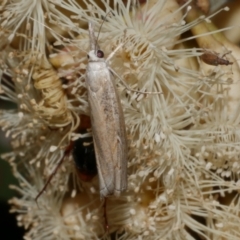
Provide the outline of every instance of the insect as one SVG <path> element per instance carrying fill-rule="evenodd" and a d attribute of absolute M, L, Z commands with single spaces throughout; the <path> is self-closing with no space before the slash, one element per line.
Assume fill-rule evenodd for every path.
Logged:
<path fill-rule="evenodd" d="M 112 53 L 105 61 L 104 54 L 99 48 L 96 41 L 92 23 L 89 24 L 90 50 L 88 54 L 88 63 L 86 71 L 86 85 L 88 93 L 88 100 L 90 108 L 90 114 L 95 152 L 96 156 L 100 189 L 100 199 L 104 198 L 110 195 L 119 196 L 121 192 L 127 188 L 127 143 L 124 118 L 122 108 L 114 82 L 113 82 L 111 73 L 106 62 L 112 57 Z"/>
<path fill-rule="evenodd" d="M 226 59 L 224 59 L 224 56 L 226 56 L 226 55 L 231 53 L 231 51 L 228 52 L 224 54 L 223 55 L 222 57 L 219 57 L 219 55 L 217 53 L 209 51 L 205 51 L 200 57 L 202 60 L 204 62 L 209 65 L 217 66 L 220 65 L 232 65 L 233 63 Z"/>

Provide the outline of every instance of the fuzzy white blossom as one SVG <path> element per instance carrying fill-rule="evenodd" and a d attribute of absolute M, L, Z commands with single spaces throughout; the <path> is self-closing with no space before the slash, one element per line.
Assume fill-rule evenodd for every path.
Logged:
<path fill-rule="evenodd" d="M 174 0 L 149 0 L 141 4 L 136 0 L 98 0 L 69 1 L 45 0 L 20 0 L 16 1 L 5 1 L 1 8 L 0 29 L 1 42 L 0 87 L 2 99 L 13 102 L 18 106 L 16 110 L 0 110 L 0 126 L 12 140 L 12 152 L 2 156 L 11 164 L 14 175 L 19 180 L 19 186 L 12 186 L 21 196 L 10 200 L 12 211 L 17 213 L 18 224 L 26 229 L 25 239 L 111 239 L 111 235 L 116 239 L 193 239 L 197 236 L 204 239 L 239 239 L 239 177 L 240 165 L 239 84 L 240 70 L 234 52 L 240 53 L 240 49 L 221 37 L 220 33 L 209 23 L 209 19 L 196 14 L 196 7 L 188 2 L 183 5 Z M 97 176 L 87 183 L 78 178 L 72 155 L 65 152 L 69 143 L 83 136 L 79 132 L 79 128 L 86 130 L 90 126 L 89 111 L 85 86 L 85 73 L 89 48 L 89 39 L 87 27 L 90 20 L 94 25 L 99 45 L 107 57 L 121 44 L 123 45 L 110 60 L 109 66 L 113 73 L 124 112 L 128 142 L 128 189 L 118 197 L 107 197 L 106 206 L 100 200 Z M 227 56 L 233 63 L 233 67 L 211 66 L 201 61 L 200 57 L 207 48 L 222 55 L 227 48 L 233 52 Z M 199 47 L 189 48 L 187 44 L 189 39 L 180 36 L 191 29 Z M 35 199 L 62 158 L 64 160 L 49 184 L 36 203 Z M 198 26 L 209 28 L 204 31 L 197 29 Z M 217 45 L 217 38 L 222 40 L 222 44 Z M 107 220 L 110 229 L 105 230 Z M 209 34 L 213 30 L 215 34 Z"/>

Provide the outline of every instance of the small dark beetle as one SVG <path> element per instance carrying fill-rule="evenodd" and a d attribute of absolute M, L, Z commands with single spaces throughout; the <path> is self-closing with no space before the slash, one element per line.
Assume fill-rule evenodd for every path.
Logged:
<path fill-rule="evenodd" d="M 204 63 L 208 64 L 209 65 L 217 66 L 220 65 L 224 65 L 229 66 L 227 65 L 232 65 L 233 63 L 226 59 L 224 59 L 224 56 L 226 56 L 226 55 L 231 53 L 231 51 L 228 52 L 224 54 L 223 55 L 221 58 L 217 53 L 209 51 L 205 51 L 200 57 Z"/>

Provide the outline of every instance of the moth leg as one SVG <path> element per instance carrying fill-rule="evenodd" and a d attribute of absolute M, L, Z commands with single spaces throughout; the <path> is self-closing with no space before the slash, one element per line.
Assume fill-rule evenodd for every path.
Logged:
<path fill-rule="evenodd" d="M 124 44 L 122 43 L 120 44 L 114 49 L 115 50 L 111 52 L 111 55 L 110 53 L 106 60 L 107 63 L 115 54 Z"/>

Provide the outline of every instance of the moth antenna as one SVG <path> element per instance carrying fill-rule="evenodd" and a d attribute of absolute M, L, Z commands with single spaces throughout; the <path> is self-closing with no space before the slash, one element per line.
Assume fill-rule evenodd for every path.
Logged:
<path fill-rule="evenodd" d="M 107 13 L 104 18 L 100 26 L 97 37 L 95 41 L 95 48 L 94 48 L 96 52 L 98 48 L 99 49 L 98 41 L 101 31 L 103 25 L 106 19 L 106 18 L 109 14 L 110 12 L 111 14 L 111 10 L 108 12 Z"/>

